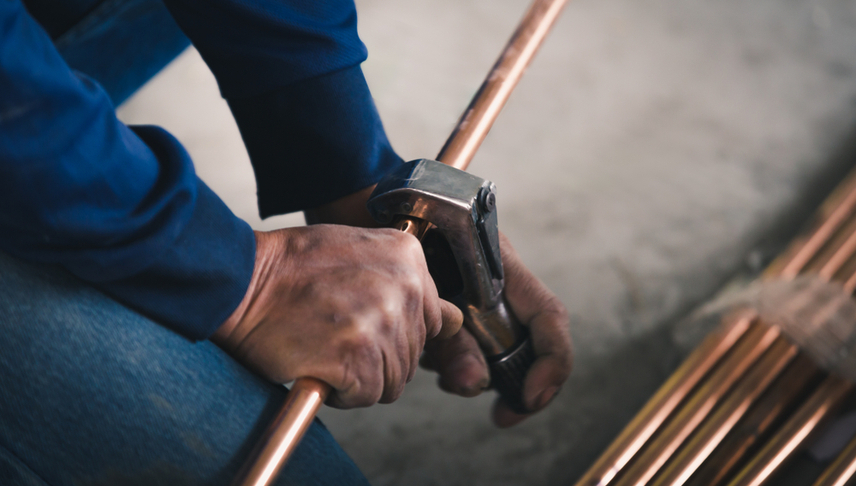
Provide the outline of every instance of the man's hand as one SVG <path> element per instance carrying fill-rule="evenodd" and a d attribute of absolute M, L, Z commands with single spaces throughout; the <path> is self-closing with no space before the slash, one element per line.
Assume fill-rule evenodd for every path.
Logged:
<path fill-rule="evenodd" d="M 462 321 L 462 313 L 450 303 L 440 299 L 427 269 L 421 246 L 414 237 L 391 229 L 368 229 L 329 225 L 317 225 L 256 234 L 257 250 L 254 273 L 246 296 L 238 308 L 211 338 L 242 363 L 272 381 L 282 384 L 305 375 L 320 379 L 335 388 L 328 402 L 332 406 L 347 408 L 392 402 L 401 395 L 404 385 L 413 377 L 426 340 L 450 337 L 459 331 Z"/>
<path fill-rule="evenodd" d="M 500 241 L 503 264 L 506 277 L 506 297 L 515 314 L 523 324 L 529 326 L 533 345 L 537 358 L 526 377 L 524 385 L 524 403 L 533 412 L 541 410 L 550 402 L 569 375 L 572 367 L 572 354 L 567 311 L 557 297 L 525 267 L 505 236 L 500 233 Z M 469 332 L 463 330 L 450 338 L 427 343 L 422 365 L 439 373 L 439 385 L 445 391 L 467 397 L 478 396 L 489 384 L 489 373 L 485 359 L 474 338 Z M 498 398 L 493 411 L 493 422 L 500 427 L 508 427 L 517 424 L 528 416 L 516 414 Z"/>

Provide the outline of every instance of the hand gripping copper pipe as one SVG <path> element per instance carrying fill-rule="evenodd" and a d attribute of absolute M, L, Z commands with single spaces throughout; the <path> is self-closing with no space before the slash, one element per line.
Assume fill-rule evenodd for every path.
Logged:
<path fill-rule="evenodd" d="M 844 486 L 852 479 L 856 476 L 856 437 L 854 437 L 834 461 L 821 475 L 812 486 Z"/>
<path fill-rule="evenodd" d="M 558 17 L 567 0 L 535 0 L 532 4 L 455 128 L 438 156 L 438 160 L 461 170 L 465 170 L 483 141 L 514 88 Z M 310 425 L 318 409 L 331 391 L 329 385 L 311 378 L 299 378 L 293 385 L 286 401 L 277 417 L 268 429 L 233 484 L 243 486 L 263 486 L 272 483 Z M 404 220 L 397 223 L 396 227 L 420 239 L 427 227 L 423 221 Z"/>

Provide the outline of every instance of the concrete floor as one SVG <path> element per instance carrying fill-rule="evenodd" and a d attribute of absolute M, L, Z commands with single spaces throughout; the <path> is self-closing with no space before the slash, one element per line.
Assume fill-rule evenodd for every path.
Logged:
<path fill-rule="evenodd" d="M 585 469 L 675 366 L 688 344 L 676 345 L 672 332 L 675 323 L 737 274 L 757 271 L 794 233 L 824 195 L 856 163 L 856 3 L 851 0 L 573 0 L 568 7 L 469 170 L 498 184 L 500 224 L 533 270 L 559 295 L 571 312 L 576 354 L 575 374 L 548 411 L 511 430 L 498 431 L 488 423 L 489 396 L 466 400 L 441 393 L 428 372 L 420 372 L 397 403 L 350 411 L 323 410 L 322 415 L 332 432 L 376 485 L 538 485 L 569 484 Z M 433 157 L 525 9 L 526 0 L 450 0 L 418 1 L 360 0 L 360 32 L 371 54 L 364 68 L 393 145 L 404 158 Z M 259 229 L 303 223 L 296 215 L 258 221 L 252 175 L 238 132 L 209 72 L 194 51 L 188 51 L 119 110 L 125 122 L 162 124 L 188 146 L 200 174 L 237 213 Z"/>

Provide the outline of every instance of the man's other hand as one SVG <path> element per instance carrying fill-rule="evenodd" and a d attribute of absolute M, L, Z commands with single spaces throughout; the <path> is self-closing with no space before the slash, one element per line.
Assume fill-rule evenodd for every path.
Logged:
<path fill-rule="evenodd" d="M 256 232 L 257 250 L 254 274 L 245 298 L 229 319 L 210 338 L 246 366 L 273 382 L 284 383 L 303 376 L 318 378 L 334 388 L 327 404 L 341 408 L 368 406 L 377 402 L 388 403 L 397 399 L 414 374 L 426 340 L 447 338 L 456 334 L 461 327 L 462 314 L 456 307 L 438 297 L 436 288 L 428 272 L 421 246 L 414 237 L 392 229 L 367 229 L 334 225 L 316 225 L 268 232 Z"/>
<path fill-rule="evenodd" d="M 534 413 L 544 408 L 556 394 L 569 375 L 572 367 L 572 353 L 568 314 L 563 305 L 555 295 L 525 267 L 506 237 L 500 233 L 500 242 L 503 264 L 506 277 L 506 297 L 513 311 L 523 324 L 528 326 L 537 358 L 526 377 L 524 384 L 524 404 Z M 479 395 L 489 385 L 489 372 L 484 357 L 472 335 L 465 329 L 450 338 L 427 343 L 422 363 L 423 367 L 439 372 L 439 386 L 448 392 L 467 397 Z M 529 416 L 515 413 L 499 398 L 495 403 L 492 417 L 495 424 L 503 428 L 515 425 Z"/>

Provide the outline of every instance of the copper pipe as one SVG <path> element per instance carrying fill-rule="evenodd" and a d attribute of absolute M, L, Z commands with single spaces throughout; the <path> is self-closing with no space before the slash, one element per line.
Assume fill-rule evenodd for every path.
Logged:
<path fill-rule="evenodd" d="M 856 251 L 854 253 L 839 272 L 835 276 L 835 280 L 841 282 L 844 288 L 845 292 L 852 295 L 856 289 Z"/>
<path fill-rule="evenodd" d="M 514 88 L 558 17 L 567 0 L 535 0 L 532 4 L 460 120 L 438 156 L 438 160 L 461 170 L 465 170 L 490 129 Z M 265 434 L 266 439 L 249 458 L 234 484 L 244 486 L 263 486 L 273 481 L 277 473 L 296 447 L 330 390 L 330 386 L 311 378 L 299 378 L 294 384 L 287 400 L 276 419 L 268 428 Z M 396 224 L 397 228 L 420 239 L 429 226 L 424 220 L 403 219 Z M 312 395 L 311 399 L 294 391 L 307 390 Z M 292 395 L 297 395 L 292 406 Z"/>
<path fill-rule="evenodd" d="M 834 278 L 843 282 L 846 290 L 852 293 L 856 290 L 856 265 L 853 259 L 853 243 L 841 228 L 852 218 L 856 204 L 856 170 L 839 185 L 818 210 L 811 230 L 806 235 L 796 238 L 786 251 L 767 267 L 760 279 L 765 280 L 778 278 L 791 279 L 800 273 L 804 273 L 813 262 L 822 261 L 814 270 L 822 273 L 821 278 Z M 631 442 L 634 447 L 628 447 L 628 439 L 624 436 L 628 429 L 650 431 L 641 442 L 652 435 L 662 423 L 662 419 L 651 415 L 650 410 L 643 410 L 637 416 L 590 469 L 576 486 L 604 485 L 611 481 L 634 457 L 642 446 Z M 641 469 L 646 459 L 638 458 L 636 468 Z M 679 374 L 686 373 L 683 367 L 669 379 L 676 379 Z M 732 467 L 739 457 L 732 457 L 728 460 Z M 657 399 L 666 401 L 670 398 L 667 393 Z M 836 243 L 830 243 L 837 235 L 841 239 Z M 796 389 L 790 389 L 788 393 L 797 394 Z M 836 272 L 845 274 L 840 277 Z"/>
<path fill-rule="evenodd" d="M 806 268 L 803 273 L 816 273 L 825 280 L 831 280 L 834 276 L 853 254 L 856 249 L 856 218 L 850 218 L 828 243 L 825 247 L 813 260 Z"/>
<path fill-rule="evenodd" d="M 826 378 L 812 395 L 738 474 L 729 484 L 729 486 L 760 486 L 768 482 L 781 467 L 798 449 L 823 420 L 844 400 L 853 387 L 852 383 L 833 375 Z"/>
<path fill-rule="evenodd" d="M 269 427 L 251 455 L 254 460 L 246 462 L 233 484 L 245 486 L 262 486 L 270 484 L 276 477 L 286 460 L 298 445 L 300 440 L 311 424 L 312 420 L 329 393 L 331 388 L 326 383 L 307 377 L 295 381 L 283 406 Z"/>
<path fill-rule="evenodd" d="M 242 486 L 266 486 L 272 483 L 308 429 L 318 410 L 333 389 L 325 383 L 310 377 L 296 379 L 286 400 L 274 421 L 269 425 L 262 440 L 232 484 Z M 421 239 L 428 226 L 421 220 L 404 219 L 395 226 L 400 230 Z"/>
<path fill-rule="evenodd" d="M 840 453 L 837 457 L 815 482 L 812 486 L 844 486 L 852 479 L 856 476 L 856 437 L 854 437 Z"/>
<path fill-rule="evenodd" d="M 393 223 L 392 227 L 414 236 L 421 241 L 426 232 L 431 226 L 431 224 L 424 220 L 416 218 L 402 217 Z"/>
<path fill-rule="evenodd" d="M 715 486 L 720 484 L 732 473 L 739 462 L 780 420 L 796 408 L 811 383 L 818 377 L 819 369 L 810 358 L 800 353 L 776 381 L 752 407 L 747 414 L 725 438 L 690 479 L 688 486 Z"/>
<path fill-rule="evenodd" d="M 800 273 L 803 269 L 817 254 L 856 208 L 856 172 L 849 174 L 818 210 L 814 227 L 806 236 L 796 238 L 786 251 L 770 265 L 764 273 L 763 278 L 776 278 L 791 279 Z"/>
<path fill-rule="evenodd" d="M 845 280 L 843 284 L 845 291 L 849 293 L 849 294 L 853 294 L 856 289 L 856 272 L 855 272 Z"/>
<path fill-rule="evenodd" d="M 486 78 L 437 156 L 437 160 L 460 170 L 466 170 L 520 79 L 560 14 L 568 0 L 534 0 Z M 421 239 L 430 226 L 427 222 L 409 218 L 402 218 L 393 226 Z"/>
<path fill-rule="evenodd" d="M 575 486 L 604 486 L 610 483 L 618 473 L 642 447 L 645 443 L 684 399 L 721 359 L 725 354 L 746 332 L 755 314 L 744 312 L 728 319 L 714 332 L 707 337 L 660 388 L 579 481 Z"/>
<path fill-rule="evenodd" d="M 845 292 L 852 295 L 856 289 L 856 258 L 852 257 L 848 263 L 836 277 L 836 280 L 842 282 Z"/>
<path fill-rule="evenodd" d="M 781 335 L 760 359 L 740 380 L 724 400 L 702 424 L 687 443 L 677 454 L 653 483 L 654 486 L 680 486 L 686 483 L 693 474 L 746 413 L 754 402 L 772 383 L 798 353 L 798 348 Z"/>
<path fill-rule="evenodd" d="M 472 101 L 461 117 L 451 135 L 438 155 L 437 160 L 464 171 L 472 159 L 519 80 L 558 17 L 567 0 L 535 0 L 529 9 Z"/>
<path fill-rule="evenodd" d="M 620 486 L 643 486 L 647 484 L 700 423 L 747 370 L 773 343 L 782 333 L 778 328 L 755 321 L 741 340 L 734 346 L 732 351 L 691 396 L 687 402 L 643 450 L 636 461 L 632 463 L 624 474 L 619 477 L 616 484 Z"/>

